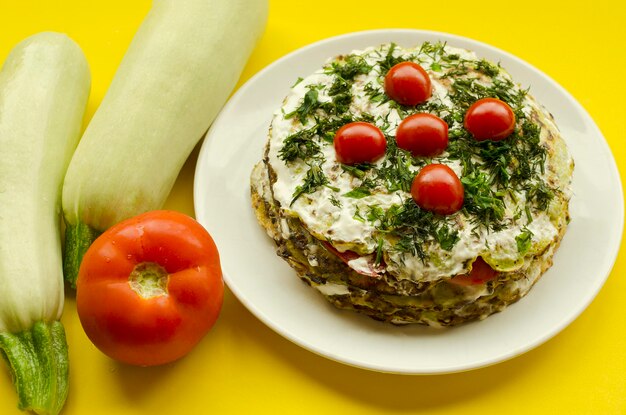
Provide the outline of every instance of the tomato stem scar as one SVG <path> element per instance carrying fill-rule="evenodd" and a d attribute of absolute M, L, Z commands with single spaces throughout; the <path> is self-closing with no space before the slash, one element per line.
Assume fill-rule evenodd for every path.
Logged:
<path fill-rule="evenodd" d="M 150 298 L 168 294 L 167 290 L 167 286 L 169 278 L 169 274 L 163 267 L 156 263 L 152 262 L 143 262 L 136 265 L 129 276 L 129 283 L 133 291 L 143 298 Z"/>

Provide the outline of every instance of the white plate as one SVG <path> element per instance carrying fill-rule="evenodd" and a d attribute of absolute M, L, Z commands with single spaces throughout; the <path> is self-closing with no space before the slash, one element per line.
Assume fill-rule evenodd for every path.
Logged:
<path fill-rule="evenodd" d="M 445 373 L 473 369 L 509 359 L 533 348 L 551 338 L 573 321 L 589 304 L 603 285 L 614 263 L 620 243 L 623 224 L 623 199 L 621 185 L 613 157 L 601 133 L 591 118 L 569 93 L 534 67 L 507 53 L 482 43 L 449 34 L 409 30 L 381 30 L 350 34 L 318 42 L 291 53 L 265 68 L 241 87 L 224 108 L 206 136 L 197 164 L 194 193 L 196 217 L 214 237 L 220 251 L 225 280 L 232 291 L 247 308 L 272 329 L 306 349 L 340 362 L 377 371 L 414 374 Z M 453 46 L 474 50 L 479 56 L 502 64 L 522 86 L 531 88 L 531 93 L 553 113 L 573 155 L 576 165 L 573 182 L 574 195 L 570 205 L 572 220 L 551 268 L 525 298 L 505 310 L 482 321 L 444 330 L 437 330 L 416 326 L 398 327 L 377 322 L 355 313 L 335 309 L 315 290 L 302 283 L 291 268 L 275 254 L 275 246 L 256 221 L 249 196 L 249 177 L 252 167 L 261 157 L 272 115 L 298 77 L 313 73 L 330 57 L 357 49 L 392 41 L 402 46 L 413 46 L 424 41 L 444 41 Z"/>

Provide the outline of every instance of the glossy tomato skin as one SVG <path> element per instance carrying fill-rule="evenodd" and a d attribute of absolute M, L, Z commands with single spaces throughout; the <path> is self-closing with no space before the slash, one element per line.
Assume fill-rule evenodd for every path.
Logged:
<path fill-rule="evenodd" d="M 414 106 L 424 102 L 430 98 L 432 94 L 432 87 L 430 78 L 426 71 L 417 63 L 406 61 L 394 65 L 388 72 L 385 77 L 384 86 L 385 93 L 393 100 L 403 105 L 410 106 Z"/>
<path fill-rule="evenodd" d="M 458 211 L 462 208 L 464 199 L 464 189 L 462 184 L 455 172 L 448 166 L 441 164 L 429 164 L 420 170 L 412 182 L 411 191 L 412 196 L 417 205 L 426 210 L 442 215 L 449 215 Z"/>
<path fill-rule="evenodd" d="M 469 274 L 458 275 L 450 279 L 449 282 L 457 285 L 468 286 L 482 284 L 492 280 L 498 275 L 498 272 L 492 268 L 479 256 L 472 265 L 472 269 Z"/>
<path fill-rule="evenodd" d="M 495 98 L 483 98 L 473 103 L 467 111 L 464 118 L 464 126 L 473 136 L 477 141 L 492 140 L 497 141 L 505 139 L 512 134 L 515 128 L 516 118 L 512 108 L 505 102 Z"/>
<path fill-rule="evenodd" d="M 345 125 L 340 128 L 335 135 L 333 141 L 337 159 L 340 163 L 347 164 L 357 164 L 374 162 L 385 154 L 386 148 L 386 138 L 380 129 L 376 126 L 370 123 L 364 122 L 353 122 Z"/>
<path fill-rule="evenodd" d="M 180 213 L 168 211 L 153 211 L 126 220 L 104 232 L 89 248 L 82 261 L 77 282 L 76 302 L 79 318 L 88 337 L 101 351 L 116 360 L 135 365 L 147 366 L 168 363 L 186 355 L 209 330 L 216 320 L 221 309 L 224 289 L 218 251 L 211 237 L 201 225 L 191 218 Z M 167 272 L 166 295 L 143 297 L 130 286 L 129 277 L 137 265 L 146 263 L 157 264 Z"/>
<path fill-rule="evenodd" d="M 396 132 L 396 140 L 398 147 L 410 151 L 414 157 L 433 157 L 442 153 L 447 148 L 448 142 L 448 126 L 446 122 L 435 115 L 428 113 L 418 113 L 405 118 L 399 125 Z"/>

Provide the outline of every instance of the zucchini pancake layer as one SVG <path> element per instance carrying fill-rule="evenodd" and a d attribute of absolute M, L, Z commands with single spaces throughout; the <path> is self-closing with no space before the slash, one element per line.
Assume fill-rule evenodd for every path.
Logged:
<path fill-rule="evenodd" d="M 566 230 L 573 162 L 551 115 L 514 81 L 502 67 L 477 57 L 474 53 L 439 43 L 425 43 L 407 50 L 390 43 L 330 59 L 318 72 L 296 82 L 280 109 L 274 114 L 263 159 L 255 166 L 251 176 L 252 203 L 259 221 L 276 243 L 278 255 L 285 259 L 305 282 L 317 289 L 335 306 L 360 312 L 378 320 L 399 324 L 418 323 L 433 326 L 447 326 L 487 317 L 523 297 L 552 263 L 552 258 Z M 463 184 L 463 206 L 455 213 L 443 215 L 420 207 L 411 196 L 412 179 L 428 164 L 444 164 L 451 168 Z M 416 156 L 396 144 L 396 129 L 402 120 L 415 113 L 431 113 L 443 119 L 448 127 L 448 144 L 443 152 L 433 157 Z M 338 162 L 333 140 L 339 128 L 354 121 L 375 124 L 383 133 L 386 140 L 384 156 L 372 162 L 345 164 Z M 497 98 L 513 109 L 515 128 L 506 139 L 478 141 L 465 127 L 464 118 L 471 105 L 482 98 Z M 418 63 L 430 77 L 431 93 L 427 100 L 413 106 L 402 105 L 385 93 L 385 76 L 393 66 L 406 61 Z"/>

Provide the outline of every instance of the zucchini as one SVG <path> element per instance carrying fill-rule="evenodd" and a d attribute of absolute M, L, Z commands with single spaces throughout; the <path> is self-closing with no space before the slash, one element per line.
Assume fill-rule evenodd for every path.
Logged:
<path fill-rule="evenodd" d="M 231 93 L 249 56 L 265 25 L 268 7 L 267 0 L 161 0 L 155 2 L 132 41 L 101 104 L 87 127 L 68 169 L 63 188 L 63 209 L 66 223 L 64 269 L 65 278 L 73 287 L 83 254 L 98 234 L 120 221 L 147 211 L 162 207 L 185 161 Z"/>
<path fill-rule="evenodd" d="M 68 392 L 68 353 L 64 330 L 60 321 L 64 298 L 61 252 L 61 184 L 72 154 L 78 142 L 90 88 L 90 75 L 87 62 L 80 48 L 64 34 L 42 33 L 30 37 L 16 45 L 7 58 L 0 72 L 0 334 L 0 353 L 9 364 L 17 391 L 19 408 L 42 414 L 56 414 L 61 410 Z"/>

